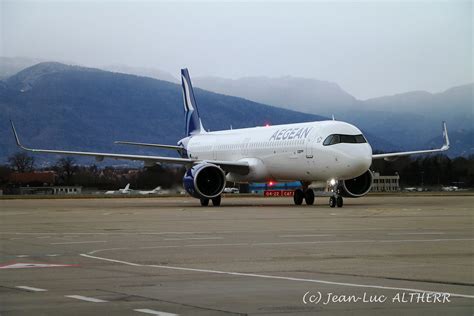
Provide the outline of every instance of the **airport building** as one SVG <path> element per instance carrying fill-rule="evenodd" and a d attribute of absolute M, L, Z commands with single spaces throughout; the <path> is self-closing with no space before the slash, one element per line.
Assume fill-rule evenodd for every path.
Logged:
<path fill-rule="evenodd" d="M 400 191 L 400 187 L 399 183 L 400 177 L 397 173 L 395 175 L 391 176 L 383 176 L 379 174 L 381 173 L 375 172 L 373 174 L 373 184 L 371 190 L 373 192 L 393 192 Z"/>
<path fill-rule="evenodd" d="M 31 187 L 19 187 L 19 194 L 24 195 L 30 195 L 34 194 L 39 195 L 74 195 L 82 193 L 82 186 L 47 186 Z"/>

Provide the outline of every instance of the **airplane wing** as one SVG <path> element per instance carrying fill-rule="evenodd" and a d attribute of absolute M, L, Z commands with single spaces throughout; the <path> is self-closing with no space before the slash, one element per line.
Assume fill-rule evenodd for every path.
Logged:
<path fill-rule="evenodd" d="M 170 149 L 180 151 L 184 149 L 183 147 L 174 145 L 165 145 L 161 144 L 143 143 L 137 142 L 121 141 L 116 141 L 113 143 L 117 144 L 130 145 L 148 147 L 153 147 L 157 148 Z"/>
<path fill-rule="evenodd" d="M 122 160 L 143 161 L 146 165 L 151 165 L 159 163 L 166 163 L 182 165 L 189 167 L 195 164 L 206 162 L 218 165 L 225 171 L 232 172 L 244 175 L 248 174 L 249 170 L 249 165 L 244 162 L 221 161 L 213 160 L 200 160 L 188 158 L 180 158 L 156 156 L 122 154 L 94 152 L 70 151 L 61 150 L 41 149 L 28 148 L 22 145 L 20 141 L 13 122 L 11 120 L 11 124 L 17 145 L 24 150 L 32 152 L 66 155 L 73 155 L 95 157 L 97 161 L 101 161 L 105 158 L 109 158 L 113 159 Z"/>
<path fill-rule="evenodd" d="M 446 122 L 443 122 L 443 131 L 444 143 L 442 147 L 438 149 L 422 150 L 416 151 L 398 152 L 392 153 L 376 154 L 372 155 L 373 160 L 374 159 L 383 159 L 388 160 L 386 161 L 394 160 L 399 157 L 420 154 L 425 154 L 430 153 L 441 152 L 445 151 L 449 149 L 450 145 L 447 129 Z"/>

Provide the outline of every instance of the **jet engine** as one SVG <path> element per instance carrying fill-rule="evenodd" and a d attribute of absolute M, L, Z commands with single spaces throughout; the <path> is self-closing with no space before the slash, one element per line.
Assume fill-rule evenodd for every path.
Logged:
<path fill-rule="evenodd" d="M 340 181 L 338 187 L 338 192 L 341 196 L 353 198 L 361 197 L 367 194 L 370 190 L 372 186 L 373 178 L 372 172 L 368 169 L 365 173 L 353 179 Z"/>
<path fill-rule="evenodd" d="M 204 198 L 211 199 L 220 195 L 225 188 L 226 180 L 224 171 L 219 167 L 213 164 L 207 163 L 201 163 L 194 166 L 186 171 L 183 180 L 184 189 L 192 196 L 196 198 Z"/>

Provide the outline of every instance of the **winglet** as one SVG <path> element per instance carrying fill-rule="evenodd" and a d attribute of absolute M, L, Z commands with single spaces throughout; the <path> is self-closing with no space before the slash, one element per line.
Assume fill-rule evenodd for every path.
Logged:
<path fill-rule="evenodd" d="M 445 121 L 443 121 L 443 130 L 444 144 L 441 149 L 444 150 L 448 150 L 450 147 L 450 143 L 448 135 L 447 126 Z"/>
<path fill-rule="evenodd" d="M 10 120 L 12 129 L 14 134 L 17 145 L 19 147 L 23 149 L 26 149 L 20 142 L 18 135 L 15 128 L 14 124 L 12 120 Z"/>

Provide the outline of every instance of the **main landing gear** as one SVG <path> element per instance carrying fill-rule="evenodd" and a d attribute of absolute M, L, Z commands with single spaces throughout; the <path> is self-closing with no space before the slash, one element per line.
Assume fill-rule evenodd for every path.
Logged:
<path fill-rule="evenodd" d="M 313 205 L 315 200 L 314 190 L 308 188 L 304 190 L 302 189 L 298 189 L 294 191 L 294 201 L 295 205 L 301 205 L 304 199 L 307 205 Z"/>
<path fill-rule="evenodd" d="M 207 206 L 209 205 L 209 201 L 212 200 L 212 201 L 213 206 L 220 206 L 221 202 L 221 195 L 218 196 L 211 199 L 205 198 L 201 198 L 200 200 L 201 206 Z"/>

